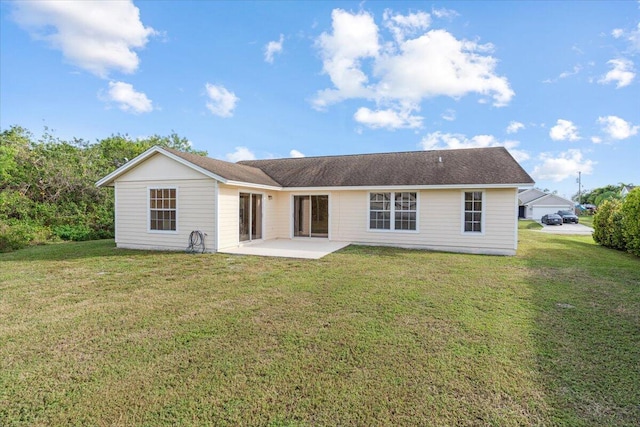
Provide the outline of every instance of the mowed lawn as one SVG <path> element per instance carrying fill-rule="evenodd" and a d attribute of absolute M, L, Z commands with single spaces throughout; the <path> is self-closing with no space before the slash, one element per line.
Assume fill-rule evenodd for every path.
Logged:
<path fill-rule="evenodd" d="M 590 237 L 549 235 L 536 232 L 533 223 L 522 222 L 517 257 L 493 257 L 353 246 L 316 261 L 216 255 L 195 255 L 115 250 L 113 240 L 49 245 L 0 255 L 0 426 L 84 425 L 108 426 L 217 425 L 285 426 L 512 425 L 637 426 L 640 422 L 640 259 L 595 245 Z"/>

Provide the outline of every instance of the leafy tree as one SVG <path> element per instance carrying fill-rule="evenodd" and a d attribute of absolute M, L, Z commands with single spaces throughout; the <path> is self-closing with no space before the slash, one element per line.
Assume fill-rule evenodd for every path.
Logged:
<path fill-rule="evenodd" d="M 618 185 L 609 185 L 601 187 L 582 193 L 581 197 L 581 203 L 588 204 L 592 204 L 598 206 L 606 200 L 613 200 L 611 199 L 619 200 L 621 197 L 620 192 L 625 184 L 621 183 Z M 577 200 L 577 192 L 573 197 L 574 200 Z"/>
<path fill-rule="evenodd" d="M 626 196 L 622 205 L 621 210 L 623 217 L 623 230 L 626 241 L 626 249 L 630 252 L 640 257 L 640 187 L 636 187 Z"/>
<path fill-rule="evenodd" d="M 96 189 L 95 182 L 125 163 L 155 145 L 206 155 L 206 152 L 194 150 L 189 141 L 173 132 L 168 136 L 154 135 L 146 139 L 134 140 L 126 135 L 114 135 L 92 144 L 81 139 L 59 140 L 46 129 L 40 140 L 35 140 L 32 134 L 20 126 L 14 126 L 9 129 L 0 132 L 0 251 L 16 249 L 27 244 L 41 243 L 52 239 L 79 240 L 112 237 L 114 230 L 114 202 L 112 189 Z"/>

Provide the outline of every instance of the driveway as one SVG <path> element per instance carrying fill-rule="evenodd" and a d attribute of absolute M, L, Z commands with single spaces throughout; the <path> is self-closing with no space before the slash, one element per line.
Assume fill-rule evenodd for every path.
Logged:
<path fill-rule="evenodd" d="M 593 228 L 586 226 L 582 224 L 563 224 L 562 226 L 556 225 L 552 225 L 540 224 L 544 227 L 538 231 L 551 234 L 580 235 L 590 235 L 594 232 Z"/>

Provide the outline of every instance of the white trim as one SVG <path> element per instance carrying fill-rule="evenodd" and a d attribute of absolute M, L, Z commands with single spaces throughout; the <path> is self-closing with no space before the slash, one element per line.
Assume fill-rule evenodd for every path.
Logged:
<path fill-rule="evenodd" d="M 518 199 L 519 194 L 517 190 L 516 189 L 515 196 L 515 205 L 514 226 L 514 250 L 517 250 L 518 244 L 518 240 L 519 228 L 518 230 L 519 222 L 519 197 Z M 525 211 L 525 215 L 526 217 L 526 213 Z"/>
<path fill-rule="evenodd" d="M 317 187 L 282 187 L 279 191 L 296 192 L 303 192 L 306 194 L 311 191 L 352 191 L 356 190 L 373 192 L 390 191 L 410 191 L 429 190 L 452 189 L 475 189 L 480 186 L 486 189 L 515 188 L 526 186 L 531 186 L 534 184 L 486 184 L 478 183 L 476 184 L 434 185 L 404 185 L 382 186 L 339 186 Z"/>
<path fill-rule="evenodd" d="M 404 233 L 414 234 L 420 232 L 420 226 L 419 222 L 420 214 L 420 191 L 368 191 L 366 203 L 367 201 L 366 211 L 367 215 L 366 219 L 367 223 L 367 232 L 382 233 L 399 233 L 406 234 Z M 404 193 L 416 193 L 416 230 L 411 230 L 395 229 L 395 193 Z M 370 228 L 371 221 L 370 197 L 372 193 L 391 193 L 390 228 L 388 229 L 375 229 Z"/>
<path fill-rule="evenodd" d="M 213 239 L 214 245 L 214 252 L 218 252 L 219 244 L 220 244 L 219 239 L 220 234 L 219 231 L 219 224 L 220 220 L 219 215 L 219 181 L 214 180 L 214 231 L 215 235 Z"/>
<path fill-rule="evenodd" d="M 147 233 L 154 234 L 178 234 L 179 230 L 179 190 L 178 186 L 172 185 L 155 185 L 146 187 L 147 197 Z M 176 217 L 176 230 L 152 230 L 150 220 L 150 190 L 153 189 L 163 189 L 174 189 L 175 191 L 176 205 L 175 209 Z"/>
<path fill-rule="evenodd" d="M 117 169 L 108 175 L 98 181 L 95 185 L 98 187 L 105 186 L 109 186 L 112 182 L 114 180 L 123 174 L 157 153 L 162 154 L 204 175 L 222 182 L 226 182 L 226 179 L 202 168 L 167 151 L 158 146 L 154 146 Z"/>
<path fill-rule="evenodd" d="M 279 187 L 261 184 L 257 184 L 238 181 L 226 180 L 219 180 L 224 184 L 241 187 L 254 188 L 266 190 L 270 190 L 281 191 L 284 187 Z M 259 193 L 254 193 L 257 194 Z"/>
<path fill-rule="evenodd" d="M 169 152 L 158 146 L 154 146 L 98 181 L 94 184 L 98 187 L 108 186 L 117 178 L 153 155 L 157 153 L 162 154 L 177 162 L 206 176 L 226 184 L 245 187 L 268 189 L 279 191 L 283 187 L 251 183 L 229 180 L 223 177 L 194 164 L 174 154 Z"/>
<path fill-rule="evenodd" d="M 486 208 L 486 194 L 485 189 L 473 189 L 465 190 L 461 191 L 461 234 L 465 236 L 484 236 L 485 232 Z M 473 231 L 465 231 L 465 194 L 469 192 L 479 192 L 482 194 L 481 205 L 481 232 Z"/>
<path fill-rule="evenodd" d="M 114 185 L 114 240 L 117 245 L 118 242 L 118 208 L 117 185 Z"/>

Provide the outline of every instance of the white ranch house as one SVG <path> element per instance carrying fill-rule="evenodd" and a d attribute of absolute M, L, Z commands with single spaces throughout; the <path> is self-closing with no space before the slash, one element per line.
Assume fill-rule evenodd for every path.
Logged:
<path fill-rule="evenodd" d="M 573 201 L 566 199 L 554 194 L 547 193 L 537 189 L 531 188 L 519 192 L 518 197 L 520 206 L 519 211 L 520 218 L 532 219 L 537 221 L 541 220 L 542 216 L 549 214 L 556 213 L 560 210 L 567 210 L 573 212 L 575 209 L 575 204 Z"/>
<path fill-rule="evenodd" d="M 383 245 L 458 252 L 505 255 L 515 255 L 518 243 L 518 187 L 533 187 L 534 181 L 503 147 L 487 148 L 260 160 L 232 163 L 160 147 L 153 147 L 97 182 L 98 187 L 112 186 L 115 190 L 115 239 L 118 248 L 162 250 L 185 250 L 191 231 L 198 230 L 206 234 L 206 251 L 213 252 L 269 239 L 326 239 L 330 241 L 369 245 Z"/>

